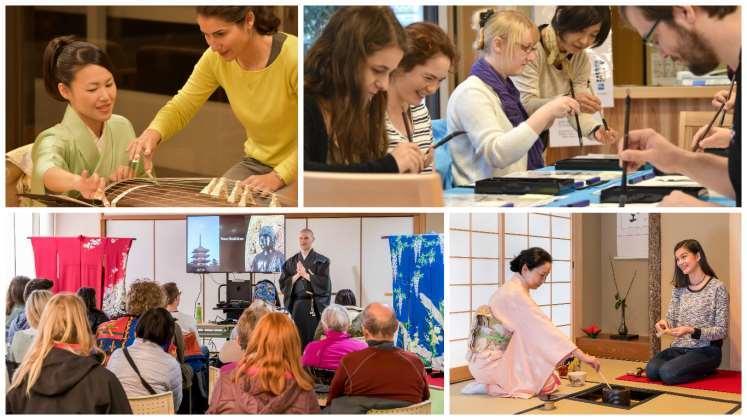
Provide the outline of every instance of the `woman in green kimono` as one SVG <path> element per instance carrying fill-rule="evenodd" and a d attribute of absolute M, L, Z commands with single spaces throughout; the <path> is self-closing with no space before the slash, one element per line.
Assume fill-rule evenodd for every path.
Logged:
<path fill-rule="evenodd" d="M 106 182 L 126 179 L 142 173 L 142 168 L 130 168 L 126 147 L 135 136 L 132 124 L 124 117 L 112 114 L 117 92 L 111 61 L 105 52 L 91 43 L 76 40 L 71 36 L 53 38 L 46 47 L 43 57 L 43 76 L 46 90 L 55 99 L 68 103 L 62 122 L 44 131 L 36 138 L 32 151 L 33 166 L 32 193 L 39 194 L 56 193 L 93 198 L 101 195 Z"/>

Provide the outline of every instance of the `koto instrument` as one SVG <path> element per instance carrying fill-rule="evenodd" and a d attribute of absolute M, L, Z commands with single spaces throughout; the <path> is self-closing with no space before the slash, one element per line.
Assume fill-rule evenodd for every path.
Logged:
<path fill-rule="evenodd" d="M 239 181 L 222 178 L 135 178 L 112 183 L 105 188 L 102 195 L 91 200 L 60 195 L 44 195 L 26 194 L 22 195 L 48 206 L 55 207 L 280 207 L 288 203 L 279 195 L 248 187 Z"/>

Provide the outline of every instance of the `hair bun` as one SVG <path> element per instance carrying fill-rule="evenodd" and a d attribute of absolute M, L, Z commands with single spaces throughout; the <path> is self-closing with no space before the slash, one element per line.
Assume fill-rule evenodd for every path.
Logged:
<path fill-rule="evenodd" d="M 487 21 L 495 14 L 495 10 L 491 8 L 484 11 L 479 14 L 479 27 L 482 28 L 486 25 Z"/>

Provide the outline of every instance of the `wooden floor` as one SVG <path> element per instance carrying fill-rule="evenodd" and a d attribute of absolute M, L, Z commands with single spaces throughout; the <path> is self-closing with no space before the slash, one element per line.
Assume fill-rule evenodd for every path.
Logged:
<path fill-rule="evenodd" d="M 658 390 L 666 392 L 628 410 L 568 399 L 557 401 L 555 410 L 547 411 L 539 409 L 544 403 L 537 398 L 526 399 L 493 397 L 485 395 L 462 395 L 461 391 L 470 381 L 450 385 L 450 413 L 455 414 L 623 414 L 734 414 L 741 412 L 741 395 L 735 394 L 691 389 L 672 386 L 646 384 L 615 380 L 614 378 L 645 364 L 635 362 L 606 359 L 601 359 L 602 371 L 611 384 L 619 384 L 634 388 Z M 574 394 L 593 387 L 602 382 L 601 376 L 587 367 L 587 384 L 583 387 L 571 387 L 565 379 L 556 394 Z"/>

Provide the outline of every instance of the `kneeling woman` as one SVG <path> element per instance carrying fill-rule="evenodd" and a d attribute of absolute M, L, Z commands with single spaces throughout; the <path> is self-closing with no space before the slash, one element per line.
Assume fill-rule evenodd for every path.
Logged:
<path fill-rule="evenodd" d="M 449 145 L 454 162 L 452 170 L 456 185 L 468 185 L 478 180 L 544 166 L 543 154 L 544 146 L 539 134 L 550 127 L 556 118 L 563 117 L 579 111 L 578 102 L 568 97 L 563 96 L 553 99 L 529 116 L 521 103 L 520 93 L 508 77 L 520 74 L 524 66 L 536 58 L 536 45 L 539 38 L 538 30 L 524 14 L 514 11 L 496 11 L 490 8 L 474 15 L 474 28 L 479 32 L 475 46 L 481 56 L 472 67 L 470 75 L 454 91 L 448 101 L 447 116 L 448 132 L 464 131 L 468 133 L 452 140 Z"/>
<path fill-rule="evenodd" d="M 468 357 L 470 371 L 476 382 L 485 388 L 475 392 L 486 392 L 492 396 L 527 398 L 540 394 L 551 394 L 561 383 L 555 369 L 557 365 L 571 355 L 599 370 L 600 365 L 596 358 L 583 352 L 562 332 L 555 325 L 531 298 L 530 290 L 539 288 L 545 281 L 551 270 L 552 257 L 547 251 L 535 247 L 523 251 L 510 262 L 510 269 L 515 275 L 494 293 L 490 300 L 488 313 L 479 312 L 473 328 Z M 499 328 L 485 328 L 491 324 L 493 319 Z"/>
<path fill-rule="evenodd" d="M 729 299 L 727 290 L 708 263 L 704 252 L 699 242 L 693 239 L 680 241 L 674 248 L 675 262 L 674 287 L 672 297 L 665 319 L 660 320 L 654 325 L 658 335 L 667 334 L 675 337 L 671 347 L 656 354 L 647 365 L 646 373 L 649 379 L 670 385 L 688 382 L 704 377 L 713 373 L 721 363 L 723 339 L 727 336 Z"/>
<path fill-rule="evenodd" d="M 387 106 L 387 90 L 391 73 L 398 67 L 407 46 L 407 36 L 390 7 L 357 6 L 341 8 L 333 15 L 317 40 L 310 49 L 304 62 L 304 168 L 309 171 L 419 173 L 424 167 L 424 156 L 416 144 L 411 142 L 400 143 L 389 151 L 385 117 Z"/>
<path fill-rule="evenodd" d="M 142 174 L 142 169 L 129 169 L 127 147 L 135 134 L 131 123 L 124 117 L 112 114 L 117 94 L 111 61 L 104 51 L 91 43 L 75 40 L 73 36 L 57 37 L 48 43 L 43 56 L 43 75 L 46 92 L 54 99 L 68 103 L 62 122 L 40 133 L 36 139 L 32 150 L 33 170 L 31 191 L 35 194 L 57 193 L 92 198 L 102 193 L 106 180 L 115 181 Z"/>

